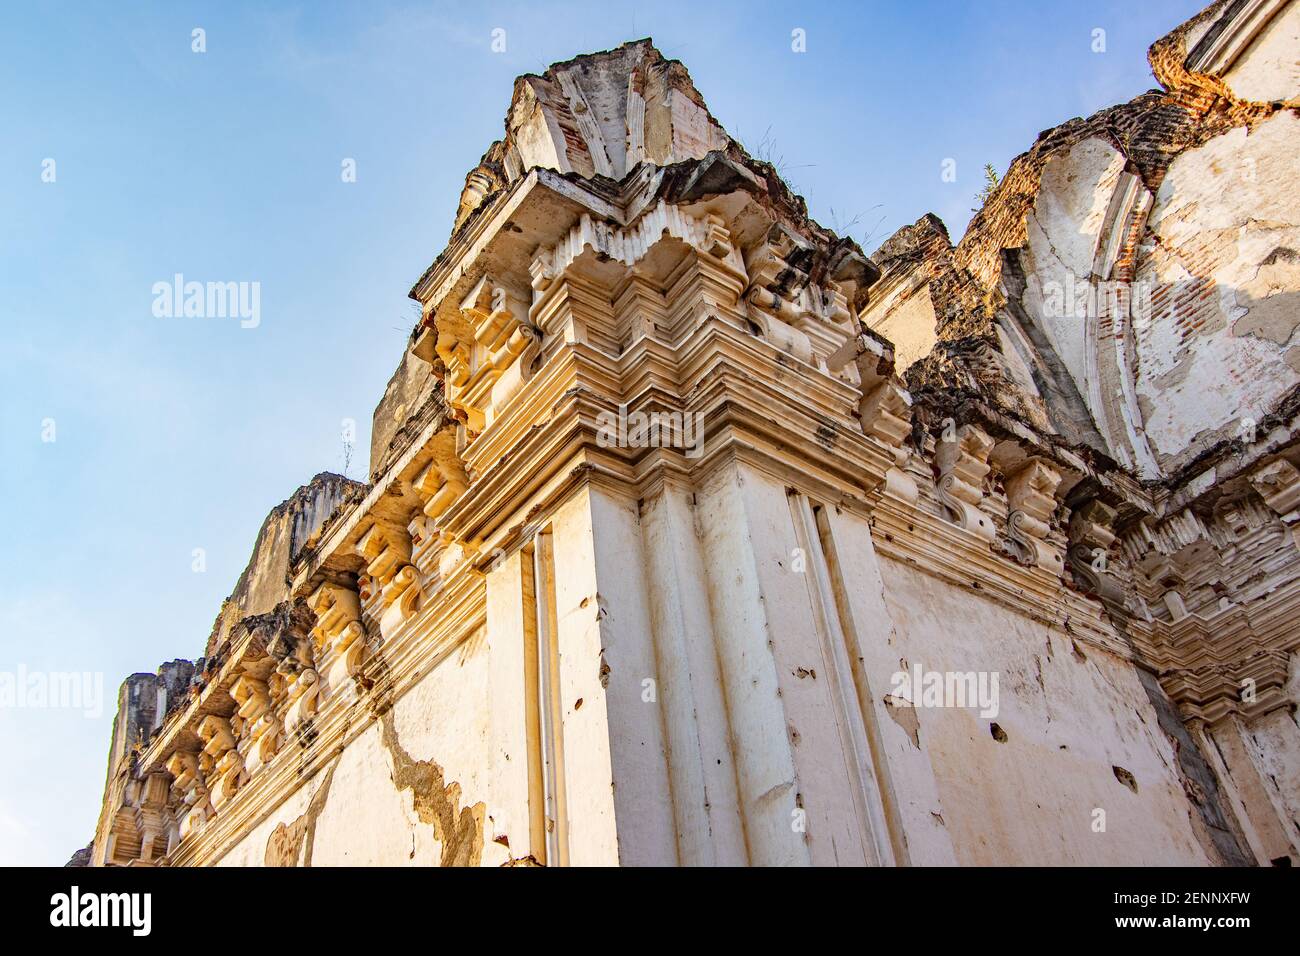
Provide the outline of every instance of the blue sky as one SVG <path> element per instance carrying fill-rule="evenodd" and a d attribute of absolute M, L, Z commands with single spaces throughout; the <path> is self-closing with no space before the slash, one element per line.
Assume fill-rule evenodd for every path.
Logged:
<path fill-rule="evenodd" d="M 515 75 L 649 34 L 667 56 L 684 60 L 715 116 L 753 150 L 763 141 L 823 224 L 847 225 L 869 252 L 894 229 L 933 210 L 960 236 L 988 162 L 1001 172 L 1042 130 L 1152 88 L 1145 48 L 1202 6 L 1197 0 L 1017 2 L 691 3 L 603 0 L 593 3 L 355 4 L 5 4 L 0 17 L 0 466 L 7 537 L 0 554 L 0 673 L 77 671 L 103 675 L 103 715 L 58 708 L 0 707 L 0 863 L 60 864 L 94 835 L 117 687 L 127 674 L 200 653 L 220 604 L 244 566 L 265 513 L 319 470 L 343 471 L 342 419 L 359 424 L 350 477 L 365 478 L 370 418 L 414 321 L 405 293 L 445 243 L 464 176 L 500 132 Z M 260 282 L 260 325 L 242 329 L 237 319 L 156 318 L 153 287 L 178 272 L 195 281 Z M 791 52 L 792 29 L 806 30 L 807 53 Z M 490 51 L 492 29 L 506 30 L 506 52 Z M 957 160 L 957 182 L 941 181 L 943 159 Z M 341 162 L 355 159 L 357 182 L 342 183 Z M 206 53 L 191 51 L 194 28 L 206 30 Z M 1095 28 L 1105 29 L 1106 52 L 1092 52 Z M 206 571 L 192 571 L 194 548 L 205 549 Z M 51 158 L 55 181 L 41 181 Z"/>

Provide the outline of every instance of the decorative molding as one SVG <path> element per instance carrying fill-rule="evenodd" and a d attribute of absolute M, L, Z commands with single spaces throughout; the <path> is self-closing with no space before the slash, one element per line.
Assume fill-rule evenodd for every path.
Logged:
<path fill-rule="evenodd" d="M 411 565 L 412 545 L 410 534 L 406 527 L 393 525 L 385 521 L 377 521 L 356 541 L 355 550 L 366 562 L 366 573 L 359 580 L 359 593 L 362 601 L 378 620 L 381 635 L 386 639 L 391 631 L 413 614 L 422 594 L 416 569 Z"/>
<path fill-rule="evenodd" d="M 316 615 L 317 622 L 311 633 L 325 686 L 324 694 L 328 697 L 353 690 L 368 652 L 365 629 L 361 616 L 360 596 L 357 592 L 341 586 L 324 582 L 306 601 Z"/>
<path fill-rule="evenodd" d="M 987 433 L 975 425 L 966 424 L 957 429 L 953 420 L 945 420 L 943 433 L 935 448 L 934 462 L 938 474 L 937 489 L 939 499 L 956 525 L 990 543 L 996 541 L 996 531 L 991 517 L 979 508 L 984 496 L 984 480 L 991 468 L 988 462 L 994 443 Z"/>
<path fill-rule="evenodd" d="M 1009 503 L 1008 532 L 1010 549 L 1022 563 L 1040 567 L 1058 576 L 1064 574 L 1064 563 L 1061 549 L 1048 542 L 1052 519 L 1057 507 L 1055 492 L 1062 479 L 1061 471 L 1041 458 L 1031 458 L 1017 471 L 1004 481 L 1004 488 Z"/>
<path fill-rule="evenodd" d="M 1261 496 L 1270 509 L 1277 513 L 1290 532 L 1297 547 L 1300 548 L 1300 471 L 1287 459 L 1278 459 L 1259 468 L 1249 476 L 1250 483 Z"/>

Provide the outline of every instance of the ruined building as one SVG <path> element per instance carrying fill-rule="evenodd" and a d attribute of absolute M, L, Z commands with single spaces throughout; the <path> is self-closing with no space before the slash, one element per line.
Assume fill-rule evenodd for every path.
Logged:
<path fill-rule="evenodd" d="M 871 257 L 815 222 L 770 165 L 754 160 L 714 119 L 682 66 L 643 40 L 517 79 L 502 137 L 467 176 L 449 243 L 410 291 L 424 311 L 374 416 L 369 484 L 321 474 L 272 512 L 200 658 L 130 678 L 122 689 L 104 803 L 90 855 L 93 865 L 1072 864 L 1285 864 L 1300 861 L 1300 435 L 1300 114 L 1300 0 L 1222 0 L 1150 48 L 1159 90 L 1047 132 L 1016 160 L 956 246 L 932 215 L 898 232 Z"/>

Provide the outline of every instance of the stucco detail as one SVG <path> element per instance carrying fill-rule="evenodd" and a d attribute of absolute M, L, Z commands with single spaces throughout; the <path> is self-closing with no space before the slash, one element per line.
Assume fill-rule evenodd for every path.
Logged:
<path fill-rule="evenodd" d="M 124 685 L 92 863 L 115 865 L 1223 865 L 1300 863 L 1296 658 L 1300 641 L 1300 420 L 1296 110 L 1284 93 L 1298 0 L 1220 0 L 1150 48 L 1160 90 L 1045 132 L 1012 166 L 957 244 L 933 215 L 900 230 L 872 257 L 816 222 L 771 165 L 754 159 L 714 121 L 684 67 L 640 40 L 517 80 L 501 138 L 467 176 L 451 239 L 410 290 L 419 315 L 375 418 L 369 485 L 323 474 L 273 511 L 197 665 L 177 661 Z"/>

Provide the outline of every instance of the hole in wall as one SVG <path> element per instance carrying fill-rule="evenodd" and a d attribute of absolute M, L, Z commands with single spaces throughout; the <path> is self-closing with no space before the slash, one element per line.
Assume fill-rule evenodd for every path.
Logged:
<path fill-rule="evenodd" d="M 1135 793 L 1139 792 L 1135 777 L 1128 771 L 1124 768 L 1117 766 L 1113 766 L 1112 769 L 1115 776 L 1118 781 Z"/>

